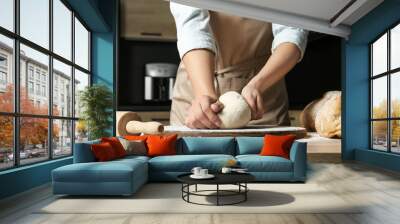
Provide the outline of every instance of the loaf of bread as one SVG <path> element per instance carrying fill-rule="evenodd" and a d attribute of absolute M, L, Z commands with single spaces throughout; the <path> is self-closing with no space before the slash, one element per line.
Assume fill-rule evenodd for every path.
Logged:
<path fill-rule="evenodd" d="M 325 93 L 322 98 L 315 100 L 308 104 L 300 115 L 300 119 L 303 126 L 309 131 L 315 131 L 321 136 L 330 138 L 337 137 L 341 137 L 341 91 L 330 91 Z"/>

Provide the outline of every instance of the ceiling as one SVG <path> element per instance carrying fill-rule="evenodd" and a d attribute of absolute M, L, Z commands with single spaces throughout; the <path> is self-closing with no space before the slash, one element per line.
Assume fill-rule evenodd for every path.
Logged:
<path fill-rule="evenodd" d="M 357 21 L 363 16 L 380 4 L 384 0 L 170 0 L 172 1 L 190 6 L 239 15 L 245 17 L 266 21 L 306 29 L 312 31 L 348 38 L 351 32 L 351 25 Z"/>

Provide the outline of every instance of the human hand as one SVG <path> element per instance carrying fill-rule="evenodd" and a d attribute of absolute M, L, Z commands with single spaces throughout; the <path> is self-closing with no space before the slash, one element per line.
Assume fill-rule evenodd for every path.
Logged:
<path fill-rule="evenodd" d="M 223 104 L 217 101 L 217 99 L 206 95 L 202 95 L 195 98 L 192 102 L 192 104 L 188 111 L 188 115 L 185 121 L 185 125 L 190 128 L 201 129 L 215 129 L 220 128 L 221 124 L 221 120 L 217 115 L 223 108 Z"/>
<path fill-rule="evenodd" d="M 263 114 L 264 114 L 263 99 L 261 91 L 254 85 L 250 83 L 248 83 L 242 90 L 241 94 L 244 98 L 250 107 L 251 111 L 251 118 L 252 120 L 256 120 L 262 118 Z"/>

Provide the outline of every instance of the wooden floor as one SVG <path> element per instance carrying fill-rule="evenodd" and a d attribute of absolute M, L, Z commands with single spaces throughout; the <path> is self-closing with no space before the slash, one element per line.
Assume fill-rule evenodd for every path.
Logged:
<path fill-rule="evenodd" d="M 226 223 L 230 224 L 277 223 L 302 223 L 306 224 L 321 223 L 359 223 L 400 224 L 400 175 L 356 163 L 311 163 L 308 182 L 316 183 L 335 193 L 350 203 L 362 201 L 368 205 L 360 213 L 354 214 L 150 214 L 38 214 L 33 212 L 39 207 L 53 200 L 49 186 L 41 187 L 32 191 L 7 200 L 0 202 L 0 223 L 26 223 L 30 224 L 71 223 L 84 223 L 127 224 L 131 223 L 146 224 L 187 224 L 215 224 Z"/>

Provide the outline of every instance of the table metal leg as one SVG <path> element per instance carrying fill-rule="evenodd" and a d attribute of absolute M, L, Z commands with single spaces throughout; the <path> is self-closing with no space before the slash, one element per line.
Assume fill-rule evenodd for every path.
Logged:
<path fill-rule="evenodd" d="M 247 194 L 248 190 L 247 187 L 247 183 L 245 183 L 245 193 L 244 197 L 245 195 L 245 200 L 243 201 L 247 201 Z"/>
<path fill-rule="evenodd" d="M 197 192 L 198 191 L 197 184 L 195 184 L 195 192 Z"/>
<path fill-rule="evenodd" d="M 217 206 L 219 206 L 219 184 L 217 184 Z"/>
<path fill-rule="evenodd" d="M 190 184 L 188 184 L 187 187 L 187 192 L 188 190 L 187 197 L 187 201 L 190 202 L 189 198 L 190 192 Z"/>
<path fill-rule="evenodd" d="M 182 199 L 184 199 L 184 185 L 182 182 L 181 189 Z"/>

